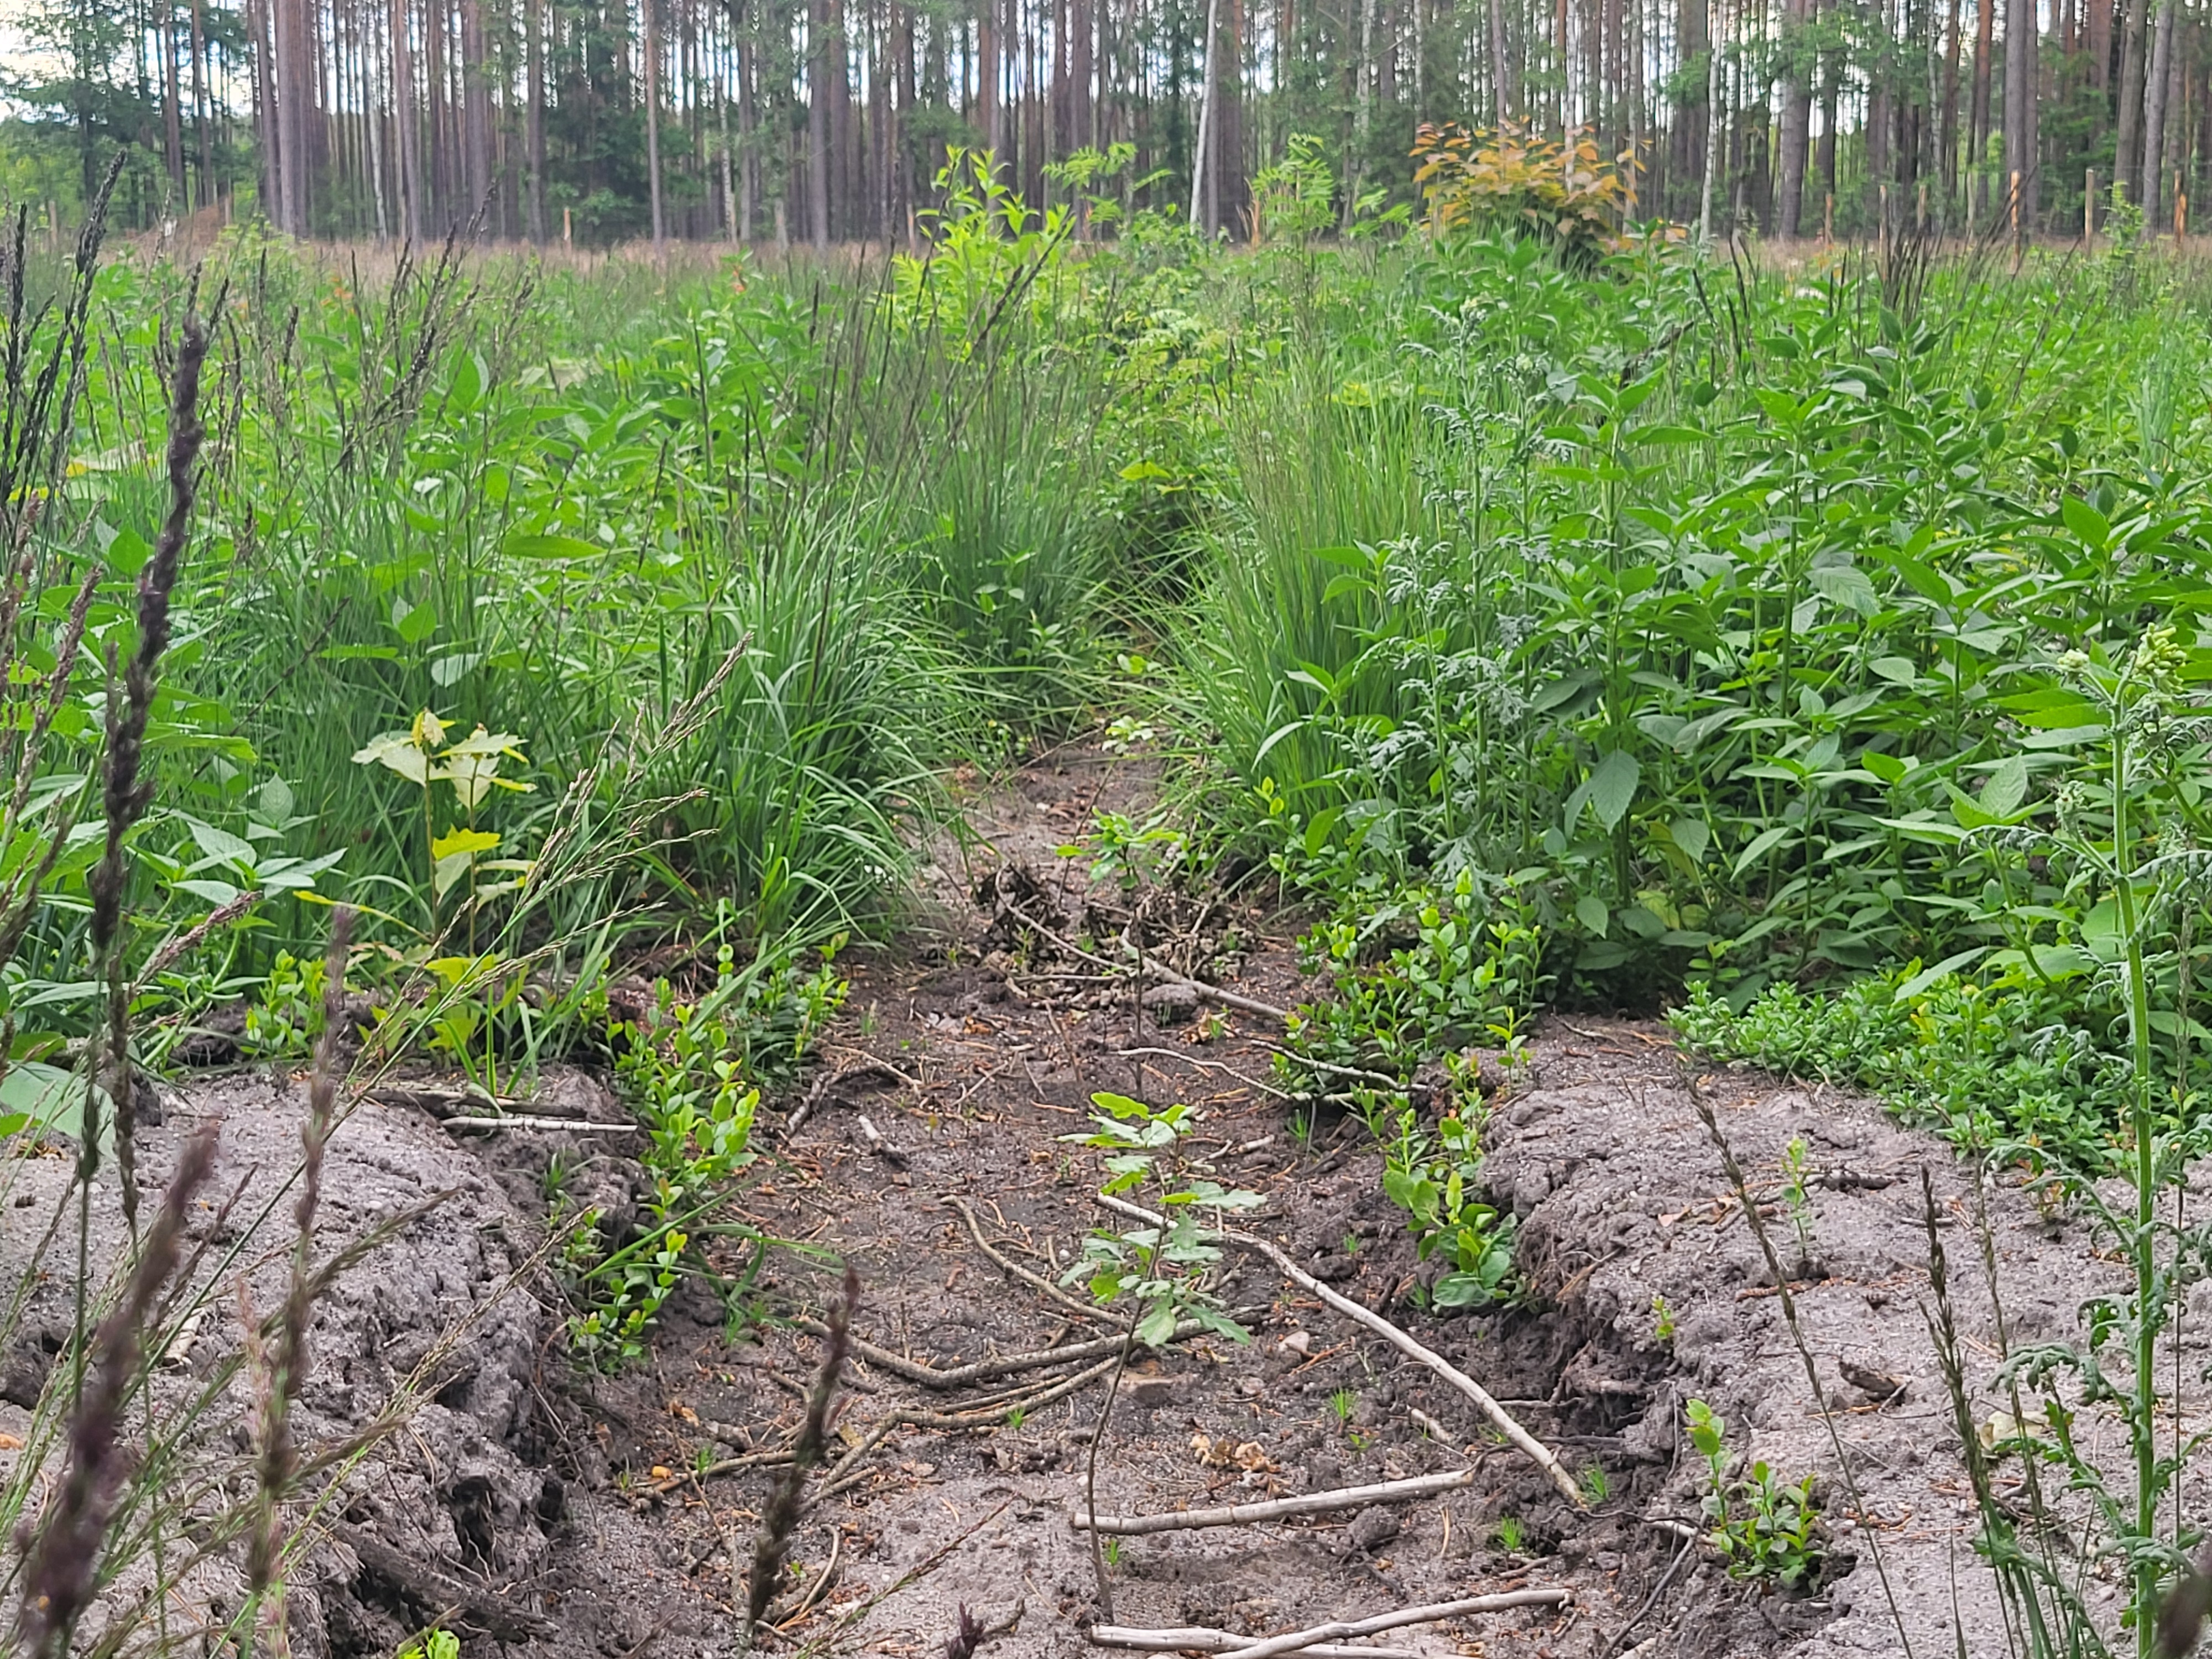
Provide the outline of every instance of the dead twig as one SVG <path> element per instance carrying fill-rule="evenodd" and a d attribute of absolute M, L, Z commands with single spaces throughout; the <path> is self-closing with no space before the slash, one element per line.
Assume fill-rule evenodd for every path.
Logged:
<path fill-rule="evenodd" d="M 404 1594 L 423 1607 L 443 1609 L 463 1622 L 503 1641 L 546 1640 L 557 1634 L 560 1627 L 549 1617 L 508 1603 L 489 1588 L 469 1584 L 382 1541 L 370 1533 L 341 1525 L 335 1535 L 366 1569 L 398 1587 Z"/>
<path fill-rule="evenodd" d="M 1014 1501 L 1009 1498 L 958 1534 L 945 1542 L 933 1553 L 887 1587 L 845 1610 L 826 1632 L 811 1641 L 801 1652 L 800 1659 L 827 1652 L 842 1632 L 867 1616 L 877 1606 L 933 1571 L 983 1528 L 1006 1512 Z"/>
<path fill-rule="evenodd" d="M 994 1247 L 986 1237 L 975 1214 L 965 1200 L 953 1194 L 945 1194 L 941 1201 L 962 1215 L 980 1249 L 1005 1272 L 1042 1292 L 1059 1305 L 1091 1321 L 1104 1321 L 1106 1315 L 1095 1305 L 1084 1303 L 1039 1275 L 1015 1263 Z"/>
<path fill-rule="evenodd" d="M 860 1361 L 938 1391 L 947 1391 L 978 1382 L 1059 1364 L 1078 1363 L 1118 1352 L 1121 1339 L 1115 1335 L 1059 1347 L 1048 1347 L 980 1360 L 940 1370 L 859 1339 L 851 1340 L 851 1352 Z M 793 1322 L 795 1328 L 819 1337 L 827 1332 L 819 1322 L 801 1318 Z M 1205 1327 L 1194 1321 L 1180 1323 L 1171 1340 L 1195 1334 Z"/>
<path fill-rule="evenodd" d="M 1195 1652 L 1221 1654 L 1250 1644 L 1250 1638 L 1206 1626 L 1152 1628 L 1101 1625 L 1091 1626 L 1089 1638 L 1098 1645 L 1155 1652 Z M 1318 1643 L 1301 1650 L 1311 1659 L 1427 1659 L 1412 1650 L 1364 1645 L 1357 1646 Z"/>
<path fill-rule="evenodd" d="M 1642 1621 L 1658 1603 L 1669 1586 L 1692 1555 L 1698 1538 L 1693 1528 L 1682 1540 L 1673 1559 L 1641 1604 L 1601 1651 L 1600 1659 L 1608 1659 L 1621 1648 Z"/>
<path fill-rule="evenodd" d="M 1299 1267 L 1273 1243 L 1256 1235 L 1224 1229 L 1218 1237 L 1266 1255 L 1289 1280 L 1347 1317 L 1375 1332 L 1402 1353 L 1427 1367 L 1468 1399 L 1515 1447 L 1534 1462 L 1578 1510 L 1587 1509 L 1588 1502 L 1578 1485 L 1550 1449 L 1534 1437 L 1497 1400 L 1466 1374 L 1373 1310 L 1334 1290 Z M 1158 1227 L 1166 1224 L 1160 1217 L 1122 1200 L 1101 1194 L 1097 1200 L 1109 1209 Z"/>
<path fill-rule="evenodd" d="M 1749 1190 L 1747 1178 L 1705 1092 L 1693 1073 L 1686 1065 L 1683 1074 L 1694 1108 L 1718 1154 L 1725 1175 L 1739 1202 L 1774 1281 L 1780 1310 L 1799 1356 L 1837 1461 L 1839 1477 L 1856 1512 L 1863 1516 L 1870 1512 L 1859 1487 L 1811 1346 L 1804 1333 L 1781 1258 Z M 1879 1541 L 1872 1529 L 1867 1529 L 1866 1540 L 1885 1601 L 1905 1659 L 1913 1659 L 1914 1650 Z"/>
<path fill-rule="evenodd" d="M 910 1085 L 914 1081 L 884 1062 L 872 1060 L 824 1074 L 815 1081 L 799 1104 L 793 1111 L 786 1125 L 786 1135 L 796 1134 L 814 1113 L 842 1083 L 856 1078 L 875 1076 L 885 1078 L 896 1084 Z"/>
<path fill-rule="evenodd" d="M 872 1152 L 898 1169 L 904 1169 L 909 1162 L 908 1155 L 885 1138 L 866 1113 L 856 1116 L 857 1124 Z"/>
<path fill-rule="evenodd" d="M 850 1316 L 860 1297 L 857 1273 L 848 1265 L 839 1299 L 831 1304 L 821 1368 L 793 1451 L 793 1461 L 777 1481 L 763 1510 L 753 1564 L 748 1583 L 748 1608 L 737 1640 L 739 1653 L 750 1652 L 761 1629 L 782 1571 L 792 1537 L 806 1507 L 801 1500 L 807 1471 L 822 1458 L 827 1437 L 827 1419 L 846 1359 L 845 1339 Z"/>
<path fill-rule="evenodd" d="M 1181 974 L 1133 947 L 1139 977 L 1149 976 L 1160 982 L 1189 989 L 1200 1000 L 1287 1024 L 1289 1011 Z M 1111 971 L 1128 972 L 1128 964 L 1116 963 L 1081 948 L 1036 921 L 1017 906 L 1008 904 L 1008 914 L 1057 948 Z"/>
<path fill-rule="evenodd" d="M 493 1116 L 457 1116 L 441 1119 L 442 1127 L 450 1131 L 475 1131 L 520 1130 L 544 1133 L 589 1132 L 611 1133 L 635 1133 L 640 1128 L 635 1122 L 612 1122 L 586 1119 L 517 1115 Z"/>
<path fill-rule="evenodd" d="M 1403 1609 L 1358 1620 L 1341 1620 L 1287 1633 L 1226 1650 L 1230 1659 L 1274 1659 L 1274 1656 L 1308 1650 L 1321 1643 L 1369 1635 L 1401 1627 L 1527 1607 L 1558 1607 L 1571 1600 L 1571 1592 L 1565 1588 L 1547 1587 L 1521 1589 Z"/>
<path fill-rule="evenodd" d="M 1248 1524 L 1370 1505 L 1409 1502 L 1474 1485 L 1481 1472 L 1470 1469 L 1315 1492 L 1257 1503 L 1138 1516 L 1098 1516 L 1073 1515 L 1070 1522 L 1079 1530 L 1095 1525 L 1098 1532 L 1119 1535 L 1140 1535 L 1166 1531 Z"/>
<path fill-rule="evenodd" d="M 840 1565 L 842 1548 L 842 1530 L 833 1525 L 829 1529 L 831 1547 L 829 1560 L 814 1577 L 795 1606 L 775 1622 L 774 1627 L 781 1632 L 807 1614 L 836 1582 Z"/>
<path fill-rule="evenodd" d="M 1115 1050 L 1121 1058 L 1157 1057 L 1177 1061 L 1200 1070 L 1224 1073 L 1247 1086 L 1285 1101 L 1303 1102 L 1307 1097 L 1249 1076 L 1223 1062 L 1190 1054 L 1183 1050 L 1155 1046 L 1139 1046 Z"/>

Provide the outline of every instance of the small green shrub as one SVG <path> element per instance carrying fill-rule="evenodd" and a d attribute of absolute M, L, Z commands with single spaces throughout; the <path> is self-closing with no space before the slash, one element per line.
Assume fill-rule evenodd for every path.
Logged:
<path fill-rule="evenodd" d="M 695 1003 L 678 1002 L 665 980 L 656 985 L 655 1006 L 644 1020 L 614 1022 L 609 1032 L 619 1089 L 647 1135 L 642 1165 L 652 1183 L 631 1237 L 607 1237 L 607 1216 L 596 1208 L 569 1217 L 556 1195 L 553 1224 L 569 1229 L 560 1261 L 576 1310 L 568 1326 L 572 1348 L 592 1364 L 612 1370 L 642 1357 L 647 1335 L 663 1304 L 687 1273 L 714 1279 L 732 1308 L 764 1261 L 769 1239 L 726 1213 L 731 1183 L 757 1160 L 750 1139 L 761 1096 L 757 1079 L 788 1079 L 843 1000 L 847 985 L 834 974 L 835 941 L 811 973 L 802 973 L 787 955 L 738 969 L 731 945 L 720 947 L 715 986 Z M 734 1281 L 706 1257 L 704 1246 L 726 1236 L 753 1245 L 752 1266 Z"/>
<path fill-rule="evenodd" d="M 265 980 L 259 996 L 249 1003 L 244 1014 L 246 1046 L 255 1054 L 274 1059 L 295 1060 L 306 1057 L 322 1027 L 325 966 L 321 957 L 295 958 L 289 951 L 280 951 Z"/>
<path fill-rule="evenodd" d="M 1107 1196 L 1136 1194 L 1160 1205 L 1164 1224 L 1097 1230 L 1085 1238 L 1079 1260 L 1063 1274 L 1063 1283 L 1085 1283 L 1101 1304 L 1131 1304 L 1135 1340 L 1156 1346 L 1166 1342 L 1182 1320 L 1194 1320 L 1237 1342 L 1248 1341 L 1250 1334 L 1222 1307 L 1208 1285 L 1210 1270 L 1221 1255 L 1200 1219 L 1209 1211 L 1217 1230 L 1227 1212 L 1256 1208 L 1262 1201 L 1258 1194 L 1197 1176 L 1189 1170 L 1179 1147 L 1198 1115 L 1182 1103 L 1157 1108 L 1122 1095 L 1094 1093 L 1093 1132 L 1062 1139 L 1103 1152 L 1108 1178 L 1099 1190 Z"/>
<path fill-rule="evenodd" d="M 1765 1461 L 1753 1462 L 1747 1478 L 1731 1481 L 1727 1474 L 1731 1457 L 1726 1439 L 1727 1423 L 1700 1399 L 1686 1405 L 1689 1437 L 1708 1468 L 1702 1510 L 1711 1526 L 1706 1540 L 1719 1554 L 1731 1577 L 1769 1581 L 1794 1592 L 1815 1587 L 1826 1564 L 1826 1548 L 1810 1475 L 1794 1484 L 1782 1482 Z"/>
<path fill-rule="evenodd" d="M 1478 1200 L 1482 1157 L 1478 1122 L 1455 1111 L 1440 1117 L 1433 1142 L 1409 1106 L 1398 1110 L 1395 1131 L 1386 1141 L 1385 1194 L 1407 1213 L 1421 1261 L 1441 1255 L 1447 1268 L 1429 1290 L 1431 1305 L 1445 1310 L 1487 1307 L 1511 1302 L 1519 1295 L 1514 1271 L 1515 1218 Z"/>

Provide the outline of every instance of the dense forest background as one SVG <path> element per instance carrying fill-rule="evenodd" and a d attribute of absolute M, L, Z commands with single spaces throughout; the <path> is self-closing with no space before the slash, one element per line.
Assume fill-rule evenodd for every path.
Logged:
<path fill-rule="evenodd" d="M 1864 234 L 1884 221 L 1992 225 L 2075 235 L 2093 190 L 2097 216 L 2172 228 L 2212 153 L 2212 44 L 2206 0 L 20 0 L 23 52 L 9 88 L 19 113 L 0 137 L 0 185 L 61 220 L 121 147 L 127 157 L 118 211 L 137 226 L 260 213 L 280 229 L 315 237 L 430 237 L 472 222 L 489 238 L 602 243 L 643 236 L 811 243 L 911 240 L 951 144 L 985 148 L 1032 207 L 1084 196 L 1109 210 L 1171 210 L 1229 237 L 1250 234 L 1250 178 L 1304 135 L 1328 161 L 1338 219 L 1413 195 L 1409 148 L 1422 121 L 1517 122 L 1638 158 L 1634 217 L 1662 216 L 1777 236 Z"/>

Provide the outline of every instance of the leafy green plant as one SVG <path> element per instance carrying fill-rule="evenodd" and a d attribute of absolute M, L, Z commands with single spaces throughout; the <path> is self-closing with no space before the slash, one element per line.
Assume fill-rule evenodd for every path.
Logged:
<path fill-rule="evenodd" d="M 1348 1425 L 1357 1407 L 1358 1396 L 1355 1391 L 1346 1386 L 1333 1390 L 1329 1397 L 1328 1404 L 1340 1425 Z"/>
<path fill-rule="evenodd" d="M 1498 1548 L 1507 1556 L 1516 1556 L 1524 1553 L 1527 1543 L 1525 1525 L 1518 1516 L 1505 1513 L 1498 1517 L 1494 1528 L 1494 1537 Z"/>
<path fill-rule="evenodd" d="M 460 1659 L 461 1645 L 457 1635 L 440 1628 L 434 1628 L 422 1632 L 403 1645 L 398 1652 L 398 1659 Z"/>
<path fill-rule="evenodd" d="M 1335 179 L 1319 137 L 1295 132 L 1287 137 L 1282 159 L 1255 172 L 1252 182 L 1255 238 L 1304 246 L 1334 227 L 1337 216 L 1334 204 Z"/>
<path fill-rule="evenodd" d="M 353 755 L 356 764 L 385 766 L 420 789 L 429 899 L 425 909 L 434 927 L 439 907 L 457 887 L 464 888 L 460 908 L 473 929 L 476 915 L 490 899 L 519 888 L 532 869 L 531 861 L 510 857 L 486 858 L 501 848 L 502 836 L 477 824 L 480 809 L 494 792 L 529 793 L 534 785 L 500 775 L 502 763 L 524 762 L 520 738 L 507 733 L 490 733 L 480 724 L 467 737 L 448 743 L 452 726 L 426 708 L 418 713 L 408 730 L 380 733 Z M 434 785 L 445 784 L 464 821 L 440 834 L 436 828 Z"/>
<path fill-rule="evenodd" d="M 1610 164 L 1602 160 L 1587 130 L 1566 144 L 1509 121 L 1494 131 L 1470 131 L 1454 123 L 1421 125 L 1414 138 L 1415 183 L 1423 189 L 1430 224 L 1439 234 L 1501 224 L 1540 234 L 1559 246 L 1564 258 L 1578 264 L 1589 264 L 1623 227 L 1633 203 L 1636 158 L 1631 150 Z"/>
<path fill-rule="evenodd" d="M 1387 1196 L 1406 1212 L 1421 1261 L 1441 1255 L 1447 1267 L 1429 1290 L 1432 1306 L 1449 1310 L 1496 1306 L 1514 1300 L 1514 1218 L 1479 1200 L 1482 1156 L 1477 1121 L 1460 1110 L 1439 1117 L 1433 1141 L 1409 1105 L 1398 1108 L 1396 1131 L 1387 1141 L 1383 1188 Z"/>
<path fill-rule="evenodd" d="M 325 966 L 321 958 L 295 959 L 289 951 L 279 951 L 258 996 L 247 1003 L 244 1016 L 246 1044 L 256 1053 L 276 1059 L 304 1058 L 322 1027 Z"/>
<path fill-rule="evenodd" d="M 1726 1440 L 1727 1423 L 1703 1401 L 1692 1399 L 1684 1407 L 1692 1445 L 1706 1463 L 1706 1490 L 1700 1503 L 1711 1527 L 1706 1538 L 1732 1577 L 1771 1582 L 1789 1591 L 1815 1588 L 1827 1563 L 1826 1545 L 1810 1475 L 1794 1484 L 1783 1483 L 1764 1461 L 1754 1462 L 1745 1478 L 1730 1480 L 1729 1471 L 1732 1458 Z"/>
<path fill-rule="evenodd" d="M 1157 817 L 1140 824 L 1126 814 L 1103 810 L 1094 812 L 1091 830 L 1080 842 L 1064 844 L 1056 848 L 1059 856 L 1071 860 L 1089 858 L 1089 876 L 1093 882 L 1112 880 L 1124 893 L 1133 893 L 1159 880 L 1178 863 L 1188 843 L 1183 832 Z"/>
<path fill-rule="evenodd" d="M 788 1077 L 842 1001 L 846 986 L 834 973 L 835 945 L 823 948 L 820 967 L 802 976 L 788 959 L 739 969 L 732 945 L 719 948 L 715 984 L 697 1002 L 679 1002 L 665 980 L 656 985 L 654 1009 L 644 1020 L 615 1022 L 609 1033 L 619 1090 L 647 1133 L 641 1162 L 652 1185 L 629 1237 L 605 1237 L 606 1217 L 595 1209 L 570 1218 L 556 1203 L 552 1224 L 568 1230 L 561 1256 L 562 1272 L 576 1309 L 568 1328 L 572 1348 L 594 1365 L 612 1370 L 639 1359 L 659 1310 L 686 1275 L 704 1275 L 716 1285 L 734 1322 L 774 1241 L 727 1213 L 732 1185 L 757 1158 L 750 1138 L 761 1096 L 756 1076 Z M 707 1245 L 734 1239 L 750 1249 L 750 1264 L 732 1275 L 708 1258 Z"/>
<path fill-rule="evenodd" d="M 1218 1226 L 1224 1212 L 1257 1207 L 1258 1194 L 1191 1176 L 1183 1169 L 1177 1148 L 1198 1115 L 1182 1103 L 1158 1108 L 1120 1094 L 1093 1094 L 1095 1130 L 1062 1139 L 1103 1153 L 1108 1178 L 1099 1190 L 1106 1196 L 1140 1194 L 1162 1206 L 1165 1225 L 1096 1231 L 1085 1238 L 1080 1259 L 1063 1275 L 1063 1283 L 1085 1283 L 1102 1304 L 1131 1306 L 1136 1340 L 1158 1346 L 1187 1318 L 1240 1342 L 1249 1340 L 1249 1333 L 1224 1310 L 1206 1280 L 1221 1252 L 1203 1236 L 1206 1225 Z"/>
<path fill-rule="evenodd" d="M 1809 1188 L 1812 1173 L 1808 1146 L 1803 1136 L 1793 1136 L 1784 1147 L 1783 1158 L 1783 1190 L 1797 1247 L 1797 1267 L 1801 1273 L 1814 1261 L 1813 1245 L 1813 1210 Z"/>
<path fill-rule="evenodd" d="M 1299 943 L 1301 968 L 1328 977 L 1335 996 L 1297 1007 L 1288 1027 L 1291 1050 L 1333 1064 L 1409 1075 L 1429 1057 L 1475 1042 L 1517 1053 L 1523 1024 L 1548 983 L 1541 968 L 1542 931 L 1509 907 L 1494 915 L 1470 872 L 1464 872 L 1443 894 L 1415 889 L 1391 905 L 1364 909 L 1362 920 L 1334 920 L 1305 935 Z M 1383 961 L 1371 965 L 1362 959 L 1372 934 L 1401 919 L 1412 925 L 1413 942 L 1390 950 Z"/>

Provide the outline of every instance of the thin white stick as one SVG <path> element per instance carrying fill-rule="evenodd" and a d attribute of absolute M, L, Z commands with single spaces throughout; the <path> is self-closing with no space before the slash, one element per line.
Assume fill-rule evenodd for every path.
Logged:
<path fill-rule="evenodd" d="M 617 1133 L 637 1131 L 638 1124 L 524 1115 L 506 1115 L 495 1116 L 455 1116 L 440 1120 L 441 1126 L 449 1130 L 527 1130 L 550 1133 L 579 1132 Z"/>
<path fill-rule="evenodd" d="M 1094 1525 L 1101 1534 L 1139 1535 L 1166 1531 L 1250 1523 L 1376 1504 L 1408 1502 L 1474 1485 L 1480 1471 L 1468 1469 L 1304 1494 L 1272 1501 L 1138 1516 L 1098 1516 Z M 1079 1531 L 1093 1525 L 1087 1515 L 1072 1515 L 1071 1522 Z"/>
<path fill-rule="evenodd" d="M 1375 1332 L 1408 1357 L 1426 1366 L 1471 1401 L 1516 1449 L 1541 1468 L 1558 1489 L 1578 1510 L 1589 1507 L 1583 1492 L 1554 1454 L 1532 1436 L 1497 1401 L 1469 1376 L 1373 1310 L 1340 1293 L 1297 1267 L 1285 1252 L 1263 1237 L 1222 1228 L 1218 1237 L 1265 1255 L 1288 1279 L 1340 1313 Z M 1158 1227 L 1164 1224 L 1161 1217 L 1118 1198 L 1100 1194 L 1097 1199 L 1103 1206 Z"/>
<path fill-rule="evenodd" d="M 1311 1650 L 1320 1644 L 1349 1637 L 1359 1637 L 1412 1625 L 1427 1623 L 1528 1606 L 1557 1606 L 1570 1601 L 1572 1592 L 1564 1588 L 1543 1588 L 1516 1590 L 1404 1609 L 1356 1621 L 1340 1621 L 1277 1636 L 1226 1651 L 1225 1659 L 1273 1659 L 1277 1655 Z"/>
<path fill-rule="evenodd" d="M 1136 952 L 1139 977 L 1148 975 L 1164 985 L 1186 987 L 1203 1000 L 1286 1023 L 1289 1011 L 1176 972 L 1140 951 Z M 1035 921 L 1018 907 L 1010 904 L 1006 908 L 1020 923 L 1063 951 L 1113 971 L 1127 971 L 1127 963 L 1116 963 L 1083 949 Z"/>
<path fill-rule="evenodd" d="M 1206 1627 L 1181 1627 L 1150 1628 L 1100 1625 L 1091 1627 L 1090 1639 L 1099 1645 L 1157 1652 L 1224 1653 L 1249 1644 L 1250 1638 Z M 1362 1645 L 1357 1646 L 1317 1644 L 1302 1650 L 1312 1659 L 1429 1659 L 1410 1650 Z"/>

